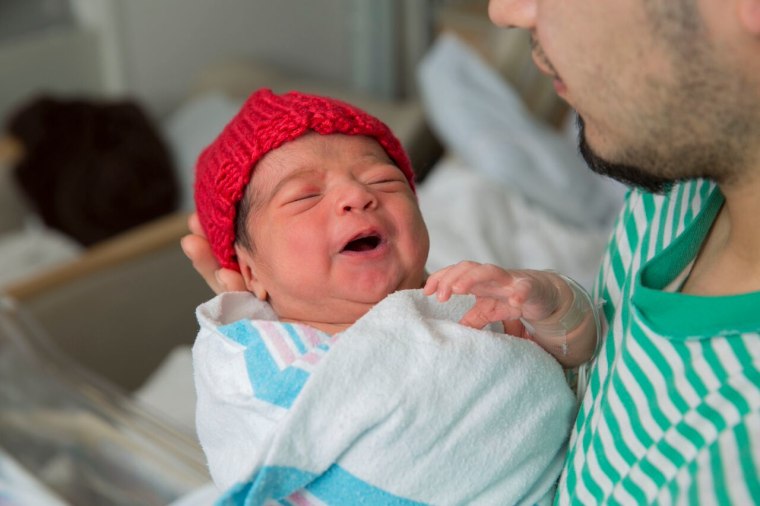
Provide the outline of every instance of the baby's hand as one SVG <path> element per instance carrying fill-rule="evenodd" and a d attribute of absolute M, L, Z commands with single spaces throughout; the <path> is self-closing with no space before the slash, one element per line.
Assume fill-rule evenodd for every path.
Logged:
<path fill-rule="evenodd" d="M 506 270 L 494 265 L 465 261 L 442 269 L 430 275 L 424 287 L 424 294 L 429 295 L 436 294 L 439 301 L 443 302 L 448 300 L 452 294 L 471 294 L 476 296 L 476 303 L 463 317 L 459 323 L 475 328 L 481 328 L 492 322 L 504 322 L 521 318 L 530 321 L 538 321 L 543 320 L 553 314 L 561 304 L 560 291 L 555 282 L 556 275 L 548 272 L 531 270 Z"/>
<path fill-rule="evenodd" d="M 436 294 L 439 301 L 445 302 L 454 294 L 473 294 L 477 300 L 474 305 L 462 318 L 459 323 L 478 329 L 492 322 L 503 322 L 505 333 L 531 339 L 552 355 L 565 367 L 574 367 L 590 359 L 596 347 L 600 327 L 596 311 L 585 291 L 576 284 L 553 272 L 532 270 L 506 270 L 497 266 L 467 261 L 440 270 L 430 275 L 424 287 L 424 294 L 429 295 Z"/>

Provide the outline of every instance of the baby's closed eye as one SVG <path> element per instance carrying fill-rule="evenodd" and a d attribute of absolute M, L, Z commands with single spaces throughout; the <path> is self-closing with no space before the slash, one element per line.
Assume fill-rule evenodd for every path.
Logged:
<path fill-rule="evenodd" d="M 407 180 L 403 173 L 396 166 L 388 166 L 381 169 L 370 172 L 367 176 L 366 180 L 367 184 L 377 187 L 392 189 L 396 189 L 399 187 L 407 186 Z"/>
<path fill-rule="evenodd" d="M 319 197 L 322 193 L 312 192 L 307 192 L 302 194 L 298 194 L 290 197 L 286 200 L 286 203 L 294 203 L 303 201 Z"/>

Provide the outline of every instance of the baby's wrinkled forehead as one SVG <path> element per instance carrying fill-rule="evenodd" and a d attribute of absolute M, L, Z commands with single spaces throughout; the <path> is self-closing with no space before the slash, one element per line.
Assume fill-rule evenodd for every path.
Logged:
<path fill-rule="evenodd" d="M 315 180 L 333 167 L 328 161 L 339 158 L 344 165 L 369 166 L 375 164 L 397 165 L 377 140 L 371 137 L 340 134 L 321 135 L 312 131 L 296 139 L 287 142 L 267 153 L 254 165 L 247 188 L 250 197 L 265 198 L 284 180 Z"/>

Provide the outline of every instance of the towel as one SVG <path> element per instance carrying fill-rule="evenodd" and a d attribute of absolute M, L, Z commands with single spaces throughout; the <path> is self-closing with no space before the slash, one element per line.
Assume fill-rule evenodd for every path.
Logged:
<path fill-rule="evenodd" d="M 489 330 L 475 330 L 456 323 L 474 302 L 472 296 L 457 296 L 443 304 L 415 289 L 392 293 L 344 332 L 331 336 L 304 325 L 279 322 L 270 306 L 247 293 L 225 293 L 198 307 L 197 316 L 201 327 L 192 351 L 197 397 L 196 427 L 214 482 L 224 492 L 220 504 L 532 504 L 550 502 L 563 463 L 566 440 L 575 414 L 575 400 L 558 362 L 532 342 Z"/>

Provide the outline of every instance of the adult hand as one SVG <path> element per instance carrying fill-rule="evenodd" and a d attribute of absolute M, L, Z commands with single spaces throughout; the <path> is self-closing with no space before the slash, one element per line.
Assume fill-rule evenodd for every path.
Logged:
<path fill-rule="evenodd" d="M 181 239 L 181 246 L 185 254 L 191 261 L 195 269 L 209 286 L 217 294 L 230 291 L 245 291 L 246 287 L 241 274 L 233 270 L 220 268 L 219 264 L 214 256 L 200 224 L 196 213 L 192 213 L 189 217 L 188 222 L 190 233 Z"/>

